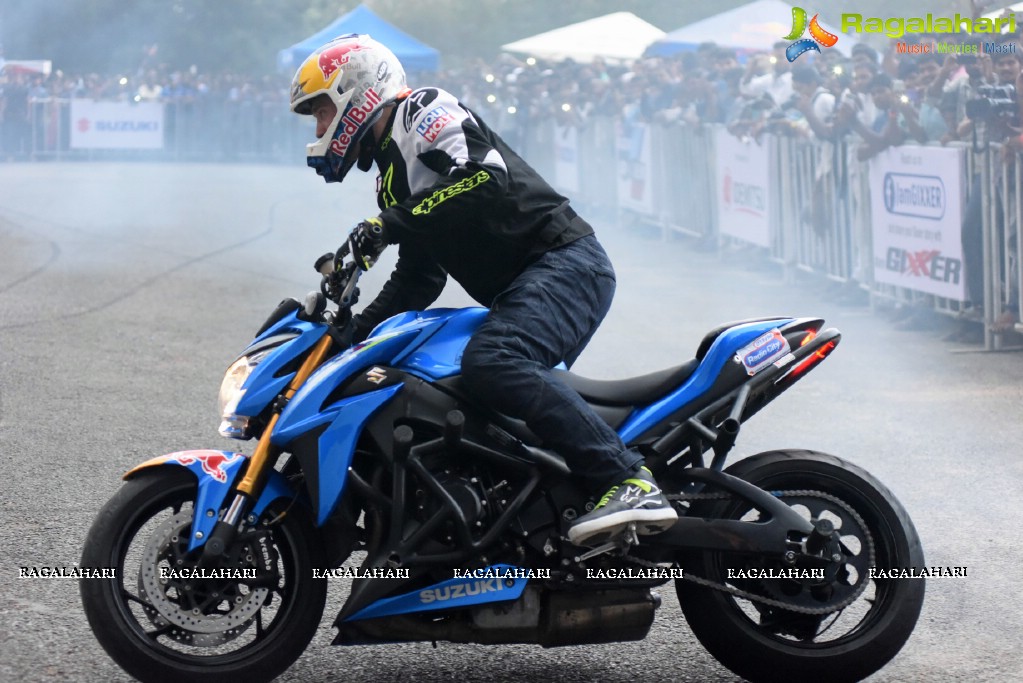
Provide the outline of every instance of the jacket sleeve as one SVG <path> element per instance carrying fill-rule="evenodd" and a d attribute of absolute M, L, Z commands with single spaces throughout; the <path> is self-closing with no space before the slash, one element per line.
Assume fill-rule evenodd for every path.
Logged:
<path fill-rule="evenodd" d="M 423 310 L 435 301 L 445 286 L 447 274 L 423 249 L 414 244 L 405 243 L 399 246 L 399 256 L 396 266 L 389 279 L 375 299 L 359 314 L 354 317 L 354 326 L 353 341 L 357 343 L 365 339 L 376 326 L 388 318 L 403 312 Z"/>
<path fill-rule="evenodd" d="M 392 128 L 392 140 L 399 145 L 408 168 L 411 193 L 409 197 L 385 209 L 380 215 L 394 242 L 410 237 L 421 238 L 437 237 L 448 226 L 456 226 L 473 220 L 505 195 L 508 178 L 507 166 L 503 157 L 494 147 L 471 113 L 460 104 L 454 96 L 441 90 L 429 88 L 415 91 L 400 107 Z"/>

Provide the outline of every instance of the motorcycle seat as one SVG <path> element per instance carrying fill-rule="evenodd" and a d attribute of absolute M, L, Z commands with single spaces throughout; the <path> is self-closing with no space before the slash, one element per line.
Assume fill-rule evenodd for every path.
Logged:
<path fill-rule="evenodd" d="M 647 405 L 661 398 L 680 385 L 693 374 L 716 339 L 725 331 L 736 326 L 749 323 L 786 319 L 779 317 L 768 317 L 739 320 L 721 325 L 709 331 L 704 337 L 698 347 L 695 358 L 681 365 L 637 377 L 619 380 L 594 380 L 560 370 L 556 376 L 582 396 L 587 402 L 595 406 L 618 407 L 630 407 Z"/>
<path fill-rule="evenodd" d="M 555 376 L 582 396 L 588 403 L 605 406 L 629 407 L 650 404 L 679 386 L 693 374 L 701 361 L 694 358 L 686 363 L 656 372 L 636 377 L 618 380 L 598 380 L 586 378 L 567 371 L 556 371 Z"/>

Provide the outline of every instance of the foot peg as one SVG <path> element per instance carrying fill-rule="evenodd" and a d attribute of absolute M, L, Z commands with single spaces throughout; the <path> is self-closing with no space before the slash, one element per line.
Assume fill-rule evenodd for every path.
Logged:
<path fill-rule="evenodd" d="M 620 551 L 623 556 L 628 554 L 630 548 L 639 544 L 636 522 L 631 522 L 620 531 L 614 534 L 608 542 L 594 548 L 581 555 L 574 558 L 575 562 L 581 562 L 594 557 L 614 551 Z"/>

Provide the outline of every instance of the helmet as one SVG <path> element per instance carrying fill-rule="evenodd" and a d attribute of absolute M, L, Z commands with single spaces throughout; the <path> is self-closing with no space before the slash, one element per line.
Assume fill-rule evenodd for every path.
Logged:
<path fill-rule="evenodd" d="M 337 113 L 321 138 L 307 146 L 307 163 L 329 182 L 340 182 L 357 159 L 360 141 L 378 119 L 384 107 L 408 92 L 404 70 L 395 55 L 387 48 L 367 35 L 351 34 L 338 37 L 315 51 L 301 64 L 294 77 L 291 89 L 291 111 L 309 116 L 314 98 L 325 95 L 336 105 Z M 371 159 L 367 159 L 367 164 L 363 170 L 368 170 Z"/>

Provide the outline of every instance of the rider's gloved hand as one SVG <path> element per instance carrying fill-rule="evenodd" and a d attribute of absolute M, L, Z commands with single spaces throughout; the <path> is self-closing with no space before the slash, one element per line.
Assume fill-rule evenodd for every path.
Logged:
<path fill-rule="evenodd" d="M 361 222 L 353 229 L 349 235 L 347 244 L 354 261 L 359 268 L 365 271 L 373 265 L 388 243 L 387 237 L 383 223 L 379 217 L 372 217 Z M 336 268 L 341 265 L 338 258 L 335 263 Z"/>

